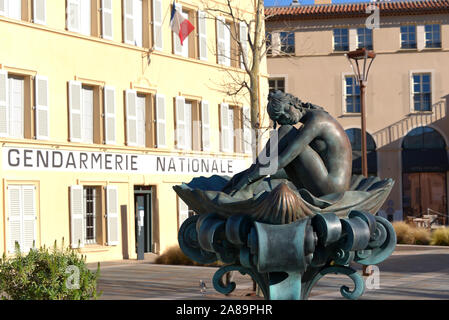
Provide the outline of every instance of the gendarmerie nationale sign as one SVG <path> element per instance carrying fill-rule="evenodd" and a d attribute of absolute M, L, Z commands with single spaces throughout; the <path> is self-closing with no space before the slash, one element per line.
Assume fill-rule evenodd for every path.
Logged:
<path fill-rule="evenodd" d="M 249 166 L 246 159 L 238 159 L 207 157 L 147 155 L 127 153 L 94 152 L 63 150 L 8 147 L 2 147 L 2 170 L 30 170 L 88 172 L 104 172 L 146 174 L 167 174 L 232 175 L 245 169 Z"/>

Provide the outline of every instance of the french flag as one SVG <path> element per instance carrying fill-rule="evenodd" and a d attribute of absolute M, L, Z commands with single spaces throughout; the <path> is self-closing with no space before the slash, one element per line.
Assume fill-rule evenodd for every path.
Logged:
<path fill-rule="evenodd" d="M 183 17 L 181 13 L 177 10 L 176 9 L 175 2 L 173 2 L 173 5 L 171 15 L 170 26 L 174 33 L 178 34 L 180 38 L 181 45 L 183 45 L 183 42 L 186 37 L 194 30 L 194 26 L 192 25 L 190 21 Z"/>

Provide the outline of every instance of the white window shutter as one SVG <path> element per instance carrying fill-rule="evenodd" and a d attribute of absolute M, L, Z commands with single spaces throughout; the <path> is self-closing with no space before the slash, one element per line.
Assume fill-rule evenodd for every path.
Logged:
<path fill-rule="evenodd" d="M 161 94 L 156 94 L 156 122 L 157 148 L 162 148 L 166 147 L 166 123 L 165 100 L 165 96 Z"/>
<path fill-rule="evenodd" d="M 250 107 L 248 106 L 243 106 L 243 139 L 244 153 L 251 154 L 252 154 L 252 135 L 251 120 L 251 116 Z"/>
<path fill-rule="evenodd" d="M 116 100 L 115 88 L 111 86 L 105 86 L 103 91 L 104 95 L 104 117 L 105 139 L 105 144 L 116 144 L 116 113 L 115 98 Z"/>
<path fill-rule="evenodd" d="M 8 10 L 8 17 L 15 19 L 21 20 L 22 16 L 22 5 L 21 7 L 22 1 L 18 0 L 8 0 L 7 3 L 9 7 Z"/>
<path fill-rule="evenodd" d="M 198 11 L 198 25 L 199 45 L 199 56 L 200 60 L 202 60 L 206 61 L 207 59 L 207 30 L 206 13 L 203 11 Z"/>
<path fill-rule="evenodd" d="M 82 120 L 82 84 L 77 81 L 69 81 L 69 92 L 70 126 L 70 141 L 75 142 L 82 142 L 82 127 L 83 129 Z"/>
<path fill-rule="evenodd" d="M 46 25 L 46 0 L 33 0 L 33 22 L 39 24 Z"/>
<path fill-rule="evenodd" d="M 221 151 L 224 152 L 230 152 L 230 143 L 229 138 L 230 134 L 229 113 L 229 108 L 228 104 L 224 103 L 221 103 L 220 107 L 220 111 L 221 133 Z"/>
<path fill-rule="evenodd" d="M 348 34 L 349 32 L 349 50 L 351 51 L 356 50 L 358 46 L 358 42 L 357 29 L 353 28 L 350 28 Z"/>
<path fill-rule="evenodd" d="M 133 44 L 137 46 L 142 47 L 143 43 L 143 5 L 142 0 L 133 0 L 134 2 L 133 8 L 134 22 L 134 37 Z"/>
<path fill-rule="evenodd" d="M 192 103 L 189 102 L 184 104 L 185 119 L 185 149 L 188 150 L 192 150 Z"/>
<path fill-rule="evenodd" d="M 163 49 L 163 37 L 162 30 L 163 32 L 162 25 L 163 16 L 162 11 L 162 0 L 153 0 L 153 41 L 154 49 L 162 51 Z"/>
<path fill-rule="evenodd" d="M 45 140 L 49 140 L 49 95 L 48 78 L 40 75 L 36 75 L 35 78 L 35 117 L 36 121 L 35 132 L 36 139 Z"/>
<path fill-rule="evenodd" d="M 71 212 L 70 210 L 71 226 L 71 247 L 75 248 L 84 247 L 84 235 L 85 231 L 84 224 L 84 196 L 83 187 L 80 185 L 74 185 L 70 187 L 70 204 Z"/>
<path fill-rule="evenodd" d="M 24 88 L 25 84 L 23 78 L 12 77 L 8 79 L 9 81 L 9 92 L 10 90 L 9 99 L 9 129 L 8 136 L 16 138 L 24 138 Z"/>
<path fill-rule="evenodd" d="M 137 146 L 144 147 L 145 147 L 146 143 L 146 118 L 145 114 L 146 104 L 146 97 L 144 96 L 137 96 L 136 99 L 136 126 L 137 134 L 136 132 L 137 138 Z"/>
<path fill-rule="evenodd" d="M 28 251 L 36 246 L 35 242 L 36 240 L 36 213 L 35 190 L 35 186 L 31 185 L 23 185 L 22 188 L 23 217 L 23 242 L 22 240 L 23 251 L 27 252 Z"/>
<path fill-rule="evenodd" d="M 239 32 L 240 40 L 242 48 L 242 52 L 240 57 L 241 61 L 241 68 L 244 68 L 244 61 L 248 59 L 248 28 L 246 24 L 246 22 L 240 22 L 239 28 Z"/>
<path fill-rule="evenodd" d="M 220 64 L 225 64 L 226 59 L 225 54 L 226 47 L 225 40 L 225 32 L 224 17 L 219 16 L 216 18 L 217 34 L 217 62 Z"/>
<path fill-rule="evenodd" d="M 8 244 L 8 250 L 11 254 L 15 252 L 15 245 L 16 241 L 19 245 L 22 245 L 21 241 L 22 237 L 22 231 L 23 227 L 22 222 L 22 194 L 20 186 L 15 186 L 11 185 L 7 187 L 8 193 L 8 229 L 9 233 L 8 235 L 9 239 Z M 21 249 L 22 252 L 22 246 Z"/>
<path fill-rule="evenodd" d="M 178 220 L 179 226 L 180 228 L 182 224 L 189 216 L 189 209 L 186 203 L 179 197 L 178 198 Z"/>
<path fill-rule="evenodd" d="M 127 89 L 126 92 L 126 115 L 127 127 L 126 125 L 127 133 L 127 146 L 137 146 L 137 104 L 136 106 L 137 100 L 137 94 L 135 90 L 131 90 Z"/>
<path fill-rule="evenodd" d="M 425 47 L 425 26 L 420 24 L 416 26 L 416 33 L 417 49 L 420 50 L 424 49 Z"/>
<path fill-rule="evenodd" d="M 80 32 L 81 28 L 81 19 L 80 15 L 81 11 L 80 5 L 81 6 L 80 0 L 67 0 L 67 27 L 69 31 L 78 32 Z"/>
<path fill-rule="evenodd" d="M 211 147 L 210 146 L 210 127 L 209 106 L 209 102 L 205 100 L 201 100 L 201 109 L 202 127 L 201 125 L 202 131 L 202 147 L 203 151 L 210 151 Z"/>
<path fill-rule="evenodd" d="M 185 138 L 186 140 L 185 134 L 186 130 L 185 113 L 185 98 L 177 95 L 176 100 L 176 147 L 179 149 L 185 149 L 186 147 Z"/>
<path fill-rule="evenodd" d="M 113 40 L 113 9 L 112 4 L 113 0 L 102 0 L 101 12 L 102 18 L 102 37 L 105 39 L 109 40 Z"/>
<path fill-rule="evenodd" d="M 172 32 L 173 36 L 173 39 L 174 53 L 178 55 L 183 55 L 183 47 L 181 44 L 180 40 L 179 35 Z M 182 15 L 182 5 L 178 3 L 176 3 L 175 6 L 176 10 Z"/>
<path fill-rule="evenodd" d="M 6 14 L 6 9 L 7 1 L 9 0 L 0 0 L 0 15 L 5 16 Z"/>
<path fill-rule="evenodd" d="M 91 35 L 91 0 L 80 0 L 80 22 L 81 20 L 80 29 L 80 33 L 89 36 Z"/>
<path fill-rule="evenodd" d="M 124 39 L 125 43 L 133 45 L 135 44 L 134 41 L 135 36 L 134 35 L 134 10 L 133 5 L 134 1 L 132 0 L 123 0 L 124 23 Z"/>
<path fill-rule="evenodd" d="M 9 109 L 8 105 L 9 87 L 8 73 L 4 70 L 0 70 L 0 137 L 7 137 L 9 130 Z"/>
<path fill-rule="evenodd" d="M 107 245 L 110 246 L 117 245 L 119 242 L 119 216 L 118 193 L 118 188 L 114 186 L 106 186 L 106 199 L 107 205 L 106 203 L 107 225 Z"/>

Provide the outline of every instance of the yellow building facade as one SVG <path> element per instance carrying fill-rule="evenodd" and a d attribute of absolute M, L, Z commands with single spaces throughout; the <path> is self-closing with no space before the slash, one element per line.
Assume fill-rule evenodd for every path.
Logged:
<path fill-rule="evenodd" d="M 137 259 L 136 240 L 142 233 L 140 251 L 158 253 L 176 244 L 179 225 L 191 214 L 172 189 L 173 185 L 188 182 L 197 175 L 233 175 L 251 164 L 251 147 L 245 137 L 251 137 L 246 118 L 250 102 L 244 95 L 237 98 L 226 95 L 226 85 L 234 76 L 244 76 L 232 40 L 246 33 L 242 26 L 233 26 L 230 18 L 209 15 L 202 1 L 179 1 L 176 5 L 196 28 L 182 45 L 169 27 L 172 1 L 164 0 L 4 0 L 0 5 L 0 33 L 3 39 L 0 54 L 0 128 L 1 158 L 0 252 L 12 253 L 17 241 L 24 252 L 33 246 L 52 245 L 55 241 L 76 247 L 91 261 Z M 235 2 L 235 8 L 244 16 L 254 15 L 254 4 L 250 1 Z M 268 90 L 266 64 L 262 62 L 261 95 L 265 100 Z M 224 8 L 220 2 L 208 1 L 208 6 Z"/>

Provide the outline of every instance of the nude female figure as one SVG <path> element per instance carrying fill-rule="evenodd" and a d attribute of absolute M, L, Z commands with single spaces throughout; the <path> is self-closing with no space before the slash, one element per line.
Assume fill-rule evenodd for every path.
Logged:
<path fill-rule="evenodd" d="M 261 153 L 268 151 L 270 161 L 277 161 L 277 173 L 271 177 L 286 175 L 291 182 L 298 188 L 305 188 L 314 195 L 318 197 L 328 194 L 347 191 L 350 185 L 352 162 L 352 154 L 350 142 L 345 132 L 338 122 L 320 107 L 309 103 L 305 103 L 293 96 L 279 91 L 269 93 L 267 110 L 270 117 L 274 122 L 280 124 L 276 141 L 278 152 L 273 155 L 269 153 L 270 141 L 266 144 L 265 148 Z M 261 173 L 261 168 L 268 167 L 268 161 L 260 161 L 260 154 L 255 163 L 249 168 L 235 175 L 221 191 L 233 195 L 263 179 L 267 175 Z M 298 123 L 303 123 L 300 128 L 295 127 Z"/>

